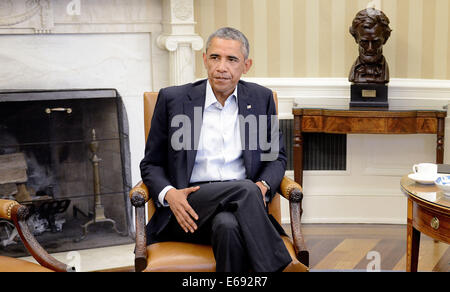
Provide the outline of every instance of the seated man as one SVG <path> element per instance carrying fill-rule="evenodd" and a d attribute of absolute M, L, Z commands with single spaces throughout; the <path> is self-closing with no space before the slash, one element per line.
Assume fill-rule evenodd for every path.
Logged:
<path fill-rule="evenodd" d="M 208 74 L 208 79 L 189 84 L 162 89 L 159 94 L 145 151 L 145 157 L 141 163 L 142 178 L 157 206 L 155 214 L 147 226 L 147 244 L 164 241 L 178 241 L 211 244 L 213 248 L 217 271 L 239 272 L 252 270 L 258 272 L 281 271 L 291 263 L 291 258 L 280 236 L 284 232 L 281 226 L 269 216 L 265 207 L 275 194 L 285 173 L 286 159 L 281 135 L 276 122 L 276 108 L 271 90 L 255 84 L 241 81 L 241 75 L 247 73 L 252 64 L 249 54 L 248 39 L 240 32 L 232 28 L 221 28 L 209 37 L 203 58 Z"/>

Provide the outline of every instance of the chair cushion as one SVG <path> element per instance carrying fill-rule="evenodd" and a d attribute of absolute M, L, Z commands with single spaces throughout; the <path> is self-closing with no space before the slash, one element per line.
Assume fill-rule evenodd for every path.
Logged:
<path fill-rule="evenodd" d="M 18 259 L 9 257 L 1 256 L 0 257 L 0 272 L 52 272 L 52 270 L 50 270 L 37 264 L 23 260 Z"/>
<path fill-rule="evenodd" d="M 211 246 L 178 242 L 162 242 L 149 245 L 147 248 L 147 258 L 148 260 L 145 272 L 215 272 L 216 268 L 215 260 L 212 248 Z M 283 240 L 293 260 L 294 271 L 303 272 L 309 270 L 296 259 L 293 245 L 289 238 L 283 235 Z"/>
<path fill-rule="evenodd" d="M 179 242 L 162 242 L 149 245 L 147 248 L 147 258 L 148 260 L 145 272 L 181 272 L 185 271 L 198 272 L 215 272 L 215 261 L 213 251 L 211 246 L 187 243 Z"/>

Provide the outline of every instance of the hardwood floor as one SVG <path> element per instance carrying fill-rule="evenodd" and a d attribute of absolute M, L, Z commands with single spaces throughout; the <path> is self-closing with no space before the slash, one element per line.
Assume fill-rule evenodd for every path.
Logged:
<path fill-rule="evenodd" d="M 406 225 L 382 225 L 360 224 L 303 224 L 303 231 L 307 247 L 310 253 L 310 269 L 315 270 L 364 270 L 378 268 L 383 271 L 405 271 L 406 259 Z M 418 271 L 429 271 L 450 272 L 450 246 L 444 243 L 436 242 L 422 233 L 421 239 Z"/>
<path fill-rule="evenodd" d="M 307 247 L 310 254 L 310 267 L 312 271 L 325 271 L 350 270 L 365 271 L 369 268 L 378 268 L 382 271 L 405 271 L 406 259 L 406 225 L 383 225 L 361 224 L 303 224 L 303 231 Z M 450 245 L 443 243 L 436 243 L 431 238 L 422 234 L 421 239 L 418 271 L 450 272 Z M 122 268 L 105 269 L 100 271 L 130 272 L 134 270 L 128 259 Z M 287 233 L 290 234 L 290 225 L 283 225 Z M 122 253 L 131 253 L 128 249 Z"/>

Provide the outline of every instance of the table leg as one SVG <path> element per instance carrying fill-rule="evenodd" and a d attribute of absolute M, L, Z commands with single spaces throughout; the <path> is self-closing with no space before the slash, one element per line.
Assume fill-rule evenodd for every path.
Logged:
<path fill-rule="evenodd" d="M 445 117 L 438 117 L 437 139 L 436 158 L 436 163 L 439 164 L 443 164 L 444 158 L 444 151 L 445 131 Z"/>
<path fill-rule="evenodd" d="M 412 200 L 408 199 L 408 212 L 407 235 L 407 247 L 406 270 L 408 272 L 417 272 L 418 266 L 419 249 L 420 243 L 420 236 L 421 236 L 420 232 L 413 227 L 412 220 L 413 216 L 412 212 L 413 208 L 413 204 Z"/>
<path fill-rule="evenodd" d="M 445 117 L 438 117 L 437 139 L 436 158 L 436 164 L 443 164 L 444 162 L 444 156 L 445 126 Z M 436 243 L 440 242 L 434 238 L 434 242 Z"/>
<path fill-rule="evenodd" d="M 293 151 L 294 177 L 296 182 L 303 186 L 303 146 L 302 123 L 302 116 L 296 115 L 294 118 L 294 136 Z"/>

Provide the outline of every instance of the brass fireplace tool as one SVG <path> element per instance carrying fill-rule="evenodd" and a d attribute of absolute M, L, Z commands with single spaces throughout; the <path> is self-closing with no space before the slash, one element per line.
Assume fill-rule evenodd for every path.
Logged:
<path fill-rule="evenodd" d="M 114 231 L 122 236 L 125 236 L 116 228 L 116 223 L 113 219 L 106 218 L 101 200 L 100 176 L 99 175 L 99 163 L 101 160 L 97 155 L 99 144 L 96 138 L 96 133 L 94 128 L 92 131 L 92 141 L 89 145 L 90 150 L 93 154 L 91 160 L 93 167 L 94 191 L 95 204 L 94 211 L 94 218 L 82 226 L 83 230 L 83 235 L 75 240 L 77 242 L 84 240 L 86 237 L 88 232 L 88 228 L 90 225 L 102 222 L 108 222 L 112 223 L 112 227 Z"/>

